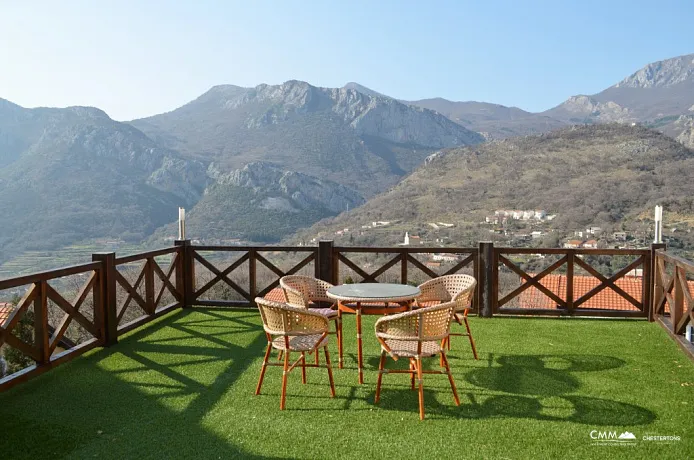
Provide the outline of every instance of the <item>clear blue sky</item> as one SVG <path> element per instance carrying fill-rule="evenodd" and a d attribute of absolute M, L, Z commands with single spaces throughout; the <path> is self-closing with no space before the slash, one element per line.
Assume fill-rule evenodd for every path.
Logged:
<path fill-rule="evenodd" d="M 172 110 L 216 85 L 225 83 L 247 86 L 298 79 L 317 85 L 333 87 L 354 81 L 397 98 L 416 99 L 438 96 L 453 100 L 476 100 L 516 106 L 532 111 L 546 110 L 575 94 L 592 94 L 610 86 L 649 62 L 694 52 L 694 41 L 691 34 L 694 0 L 623 1 L 619 0 L 477 1 L 374 0 L 334 1 L 235 1 L 61 0 L 0 0 L 0 96 L 27 107 L 82 105 L 98 106 L 120 121 Z"/>

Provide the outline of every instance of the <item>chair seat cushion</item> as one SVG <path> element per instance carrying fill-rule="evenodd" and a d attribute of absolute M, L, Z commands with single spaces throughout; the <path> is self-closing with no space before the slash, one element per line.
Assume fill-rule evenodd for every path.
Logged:
<path fill-rule="evenodd" d="M 385 341 L 392 353 L 398 356 L 411 357 L 417 357 L 417 351 L 418 341 L 407 341 L 392 339 L 386 339 Z M 440 342 L 436 341 L 424 341 L 422 343 L 421 356 L 433 356 L 439 354 L 441 350 Z"/>
<path fill-rule="evenodd" d="M 337 317 L 338 315 L 338 311 L 330 308 L 309 308 L 309 311 L 320 314 L 329 318 Z"/>
<path fill-rule="evenodd" d="M 310 335 L 294 336 L 289 338 L 289 351 L 306 351 L 314 349 L 322 336 L 322 334 Z M 273 339 L 272 344 L 273 348 L 280 350 L 286 350 L 285 341 L 284 336 L 280 336 Z M 327 337 L 324 337 L 319 346 L 320 347 L 326 346 L 328 343 Z"/>

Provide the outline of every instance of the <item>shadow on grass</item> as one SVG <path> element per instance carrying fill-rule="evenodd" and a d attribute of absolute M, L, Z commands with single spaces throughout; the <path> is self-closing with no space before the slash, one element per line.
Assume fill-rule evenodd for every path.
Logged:
<path fill-rule="evenodd" d="M 205 320 L 188 320 L 191 311 L 178 311 L 162 321 L 138 331 L 121 340 L 117 346 L 99 351 L 61 367 L 0 396 L 0 451 L 4 457 L 13 459 L 78 457 L 122 458 L 267 458 L 252 455 L 225 439 L 225 434 L 212 433 L 202 425 L 203 418 L 224 395 L 262 351 L 266 342 L 265 336 L 257 325 L 246 321 L 243 315 L 231 316 L 196 308 L 195 318 L 205 315 Z M 248 343 L 241 346 L 224 339 L 224 334 L 201 335 L 190 327 L 205 324 L 250 333 Z M 213 382 L 202 384 L 191 374 L 198 363 L 216 363 L 221 372 L 215 372 Z M 131 368 L 108 369 L 113 363 L 134 362 L 138 364 Z M 183 402 L 175 409 L 169 408 L 170 397 Z M 137 380 L 137 372 L 151 373 L 145 382 Z M 177 340 L 166 337 L 177 333 L 181 333 Z M 201 345 L 181 343 L 192 339 Z M 129 379 L 128 372 L 134 372 L 136 377 Z"/>
<path fill-rule="evenodd" d="M 621 367 L 625 362 L 620 359 L 608 356 L 590 355 L 505 355 L 495 358 L 491 356 L 487 367 L 465 371 L 465 380 L 475 386 L 494 392 L 511 393 L 502 395 L 467 393 L 467 401 L 461 397 L 461 407 L 439 403 L 434 392 L 427 393 L 427 379 L 425 379 L 425 409 L 427 413 L 436 416 L 477 419 L 506 417 L 517 418 L 528 418 L 545 421 L 578 423 L 597 426 L 629 426 L 650 424 L 657 416 L 649 410 L 636 405 L 605 399 L 569 394 L 581 388 L 580 381 L 574 372 L 598 372 Z M 383 388 L 380 407 L 411 412 L 418 407 L 417 392 L 409 389 L 395 390 L 391 388 Z M 438 386 L 437 391 L 442 397 L 446 390 Z M 556 411 L 563 413 L 556 416 Z M 482 402 L 476 400 L 481 396 Z"/>

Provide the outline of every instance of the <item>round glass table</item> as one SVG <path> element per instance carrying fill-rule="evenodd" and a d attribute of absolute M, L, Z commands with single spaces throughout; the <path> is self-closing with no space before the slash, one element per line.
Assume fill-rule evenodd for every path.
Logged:
<path fill-rule="evenodd" d="M 358 363 L 359 383 L 363 384 L 363 366 L 361 314 L 380 315 L 396 313 L 410 310 L 414 301 L 420 294 L 419 288 L 407 285 L 383 283 L 361 283 L 357 284 L 348 284 L 336 286 L 327 290 L 327 296 L 337 301 L 340 324 L 342 313 L 351 313 L 356 315 L 358 354 Z M 343 357 L 342 332 L 340 327 L 338 338 L 339 368 L 343 369 Z"/>

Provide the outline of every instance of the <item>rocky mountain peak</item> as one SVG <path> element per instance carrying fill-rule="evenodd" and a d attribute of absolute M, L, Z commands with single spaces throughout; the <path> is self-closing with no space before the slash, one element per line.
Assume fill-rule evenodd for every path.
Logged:
<path fill-rule="evenodd" d="M 622 87 L 643 88 L 669 87 L 686 81 L 694 79 L 694 54 L 687 55 L 660 61 L 649 64 L 625 79 L 614 86 L 617 88 Z"/>

